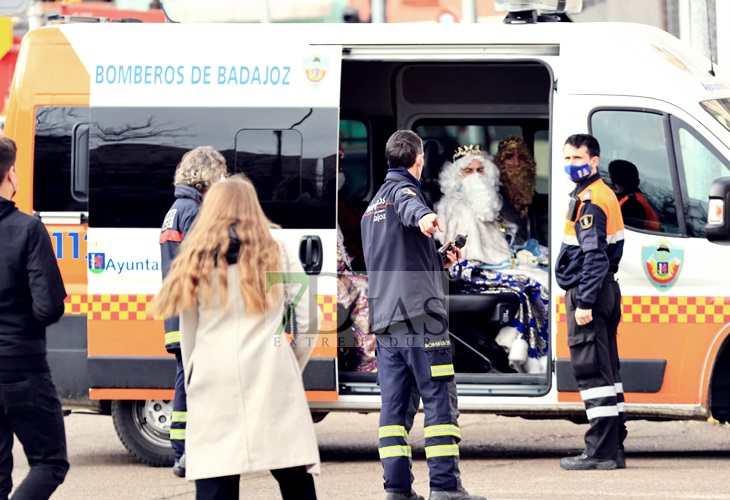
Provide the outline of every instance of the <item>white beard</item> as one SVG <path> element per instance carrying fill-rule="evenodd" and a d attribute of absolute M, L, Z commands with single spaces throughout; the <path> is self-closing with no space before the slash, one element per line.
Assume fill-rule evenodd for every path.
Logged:
<path fill-rule="evenodd" d="M 499 172 L 493 163 L 484 158 L 485 175 L 473 174 L 465 178 L 461 177 L 462 163 L 468 164 L 472 159 L 468 157 L 462 162 L 448 163 L 443 167 L 440 177 L 440 183 L 443 195 L 436 208 L 439 217 L 445 225 L 445 234 L 438 236 L 442 242 L 454 240 L 457 234 L 468 235 L 467 242 L 462 251 L 464 259 L 476 260 L 490 264 L 501 264 L 511 257 L 510 249 L 504 234 L 496 221 L 502 206 L 502 199 L 499 193 Z"/>
<path fill-rule="evenodd" d="M 462 179 L 462 186 L 466 201 L 476 218 L 483 222 L 494 222 L 499 215 L 502 203 L 501 197 L 498 191 L 498 186 L 490 185 L 488 177 L 484 175 L 476 174 L 472 174 Z"/>

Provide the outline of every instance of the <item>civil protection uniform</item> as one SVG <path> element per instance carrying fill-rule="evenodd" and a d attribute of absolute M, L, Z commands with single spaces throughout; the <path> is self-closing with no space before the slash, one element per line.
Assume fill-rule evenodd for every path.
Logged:
<path fill-rule="evenodd" d="M 411 450 L 407 443 L 409 405 L 415 385 L 423 400 L 425 416 L 425 451 L 430 473 L 430 491 L 452 491 L 457 489 L 457 480 L 454 471 L 458 456 L 458 446 L 461 436 L 457 421 L 456 400 L 449 395 L 449 385 L 453 383 L 454 375 L 442 280 L 443 266 L 433 240 L 423 235 L 418 226 L 419 219 L 433 211 L 428 207 L 418 181 L 404 169 L 389 169 L 384 184 L 375 196 L 362 218 L 361 229 L 365 261 L 368 272 L 368 295 L 372 324 L 371 331 L 376 331 L 378 343 L 376 352 L 381 399 L 379 438 L 379 453 L 384 469 L 384 485 L 387 492 L 410 493 L 412 481 L 410 468 Z"/>
<path fill-rule="evenodd" d="M 623 387 L 619 373 L 619 362 L 616 335 L 621 316 L 621 293 L 615 277 L 622 256 L 624 243 L 624 227 L 620 207 L 615 194 L 596 173 L 579 183 L 571 196 L 571 206 L 567 214 L 562 244 L 556 266 L 557 284 L 566 291 L 566 308 L 571 362 L 585 408 L 590 427 L 585 436 L 585 455 L 599 459 L 616 459 L 618 448 L 622 449 L 626 434 Z M 575 308 L 592 309 L 593 321 L 583 326 L 576 325 Z"/>
<path fill-rule="evenodd" d="M 186 185 L 176 185 L 174 193 L 176 199 L 166 215 L 161 228 L 160 240 L 161 250 L 161 260 L 163 280 L 167 276 L 173 259 L 177 256 L 181 242 L 190 229 L 198 213 L 202 198 L 202 194 L 193 187 Z M 164 320 L 165 336 L 165 345 L 167 352 L 174 354 L 176 359 L 175 392 L 173 403 L 173 410 L 170 434 L 171 443 L 175 453 L 176 462 L 185 453 L 185 433 L 187 418 L 187 401 L 184 383 L 184 373 L 180 345 L 180 338 L 179 317 L 173 317 Z"/>
<path fill-rule="evenodd" d="M 660 222 L 658 216 L 641 191 L 636 191 L 632 192 L 622 193 L 617 194 L 620 208 L 621 207 L 624 214 L 627 208 L 638 204 L 641 208 L 634 210 L 630 208 L 630 212 L 639 212 L 634 217 L 644 221 L 644 229 L 655 231 L 659 231 L 660 227 Z M 628 213 L 625 217 L 629 217 Z"/>

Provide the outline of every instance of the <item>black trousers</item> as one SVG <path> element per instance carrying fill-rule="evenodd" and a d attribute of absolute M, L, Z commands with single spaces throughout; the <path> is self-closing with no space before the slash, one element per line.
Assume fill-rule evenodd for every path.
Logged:
<path fill-rule="evenodd" d="M 62 408 L 50 372 L 0 372 L 0 500 L 7 500 L 13 486 L 12 481 L 13 458 L 12 453 L 14 435 L 17 436 L 22 445 L 30 467 L 29 473 L 17 488 L 12 496 L 13 500 L 47 500 L 64 480 L 69 468 Z"/>
<path fill-rule="evenodd" d="M 278 482 L 283 500 L 316 500 L 316 492 L 312 475 L 307 472 L 305 466 L 272 470 L 271 473 Z M 240 476 L 235 475 L 206 479 L 196 480 L 196 500 L 238 500 Z"/>
<path fill-rule="evenodd" d="M 176 362 L 175 389 L 173 403 L 173 412 L 171 426 L 171 445 L 174 451 L 175 461 L 179 461 L 182 456 L 185 452 L 185 437 L 187 417 L 187 400 L 184 382 L 185 376 L 182 361 L 182 356 L 179 350 L 175 354 Z"/>
<path fill-rule="evenodd" d="M 592 312 L 593 322 L 579 327 L 575 320 L 576 300 L 578 288 L 569 289 L 566 294 L 566 306 L 568 334 L 572 368 L 586 409 L 586 413 L 590 426 L 585 435 L 585 453 L 590 456 L 602 459 L 615 459 L 619 448 L 623 448 L 623 443 L 627 435 L 623 388 L 619 371 L 620 366 L 617 343 L 617 331 L 621 316 L 621 293 L 618 283 L 610 276 L 603 284 Z"/>

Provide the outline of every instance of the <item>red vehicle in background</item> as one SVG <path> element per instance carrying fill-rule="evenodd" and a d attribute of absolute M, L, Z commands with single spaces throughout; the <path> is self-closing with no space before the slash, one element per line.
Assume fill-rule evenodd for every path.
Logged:
<path fill-rule="evenodd" d="M 163 9 L 152 9 L 144 11 L 117 8 L 109 2 L 88 2 L 68 4 L 64 3 L 45 2 L 40 4 L 42 10 L 35 15 L 41 16 L 40 25 L 46 24 L 84 21 L 89 22 L 124 22 L 130 20 L 135 20 L 147 23 L 163 23 L 167 21 Z M 18 56 L 18 52 L 23 36 L 28 32 L 30 12 L 16 18 L 0 17 L 0 119 L 4 124 L 4 118 L 9 91 Z"/>

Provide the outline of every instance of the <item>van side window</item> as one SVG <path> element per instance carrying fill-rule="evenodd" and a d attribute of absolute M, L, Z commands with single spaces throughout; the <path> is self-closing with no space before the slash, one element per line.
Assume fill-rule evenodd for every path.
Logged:
<path fill-rule="evenodd" d="M 536 192 L 543 194 L 549 193 L 549 163 L 550 153 L 549 130 L 538 130 L 534 136 L 534 156 L 536 163 L 537 174 L 536 183 Z"/>
<path fill-rule="evenodd" d="M 323 168 L 315 162 L 307 176 L 302 176 L 302 137 L 296 130 L 241 130 L 236 135 L 235 140 L 236 148 L 234 173 L 246 173 L 256 187 L 260 202 L 273 201 L 294 201 L 303 196 L 313 200 L 317 198 L 317 192 L 322 190 Z"/>
<path fill-rule="evenodd" d="M 730 175 L 730 167 L 712 147 L 704 141 L 699 134 L 679 119 L 672 117 L 671 122 L 678 165 L 685 179 L 684 185 L 686 192 L 683 192 L 687 230 L 689 236 L 704 238 L 706 234 L 705 225 L 707 221 L 708 205 L 708 196 L 710 185 L 715 179 Z"/>
<path fill-rule="evenodd" d="M 371 179 L 370 169 L 368 128 L 365 123 L 357 120 L 343 119 L 339 121 L 340 131 L 340 152 L 338 176 L 344 175 L 344 181 L 343 185 L 338 184 L 337 213 L 338 225 L 342 235 L 344 247 L 349 255 L 351 269 L 357 271 L 365 271 L 360 225 L 361 219 L 369 202 Z"/>
<path fill-rule="evenodd" d="M 243 172 L 252 179 L 267 217 L 284 228 L 319 229 L 334 229 L 336 222 L 335 201 L 338 112 L 336 108 L 146 108 L 121 107 L 115 108 L 93 107 L 89 121 L 89 222 L 91 227 L 112 227 L 147 228 L 159 227 L 174 198 L 173 178 L 176 167 L 186 152 L 201 145 L 210 145 L 223 155 L 231 172 Z"/>
<path fill-rule="evenodd" d="M 87 127 L 90 110 L 86 107 L 70 107 L 44 106 L 36 108 L 36 119 L 33 164 L 33 210 L 37 212 L 86 212 L 88 206 L 83 193 L 74 188 L 72 174 L 76 171 L 76 180 L 88 176 L 88 164 L 73 166 L 72 155 L 74 131 Z"/>
<path fill-rule="evenodd" d="M 341 119 L 340 124 L 340 146 L 344 157 L 340 161 L 345 177 L 344 191 L 340 195 L 344 193 L 349 201 L 359 201 L 364 199 L 368 193 L 370 188 L 369 174 L 368 133 L 365 123 L 357 120 Z"/>
<path fill-rule="evenodd" d="M 593 113 L 590 120 L 591 132 L 598 140 L 601 146 L 601 158 L 599 170 L 604 180 L 615 189 L 619 189 L 622 193 L 633 193 L 619 196 L 626 226 L 648 231 L 670 234 L 680 234 L 676 201 L 679 197 L 674 185 L 666 132 L 666 117 L 660 113 L 630 110 L 600 110 Z M 638 172 L 638 195 L 629 184 L 636 183 L 635 175 L 625 175 L 626 167 L 622 166 L 619 172 L 623 172 L 626 186 L 621 186 L 616 179 L 612 180 L 608 170 L 610 162 L 620 160 L 633 164 Z M 652 223 L 647 216 L 641 218 L 628 216 L 624 205 L 628 203 L 641 203 L 642 213 L 653 212 L 658 222 Z"/>

